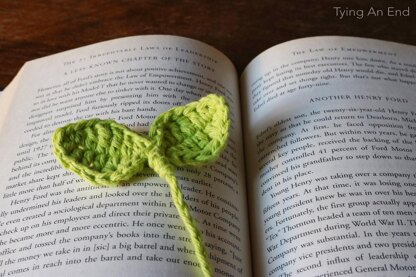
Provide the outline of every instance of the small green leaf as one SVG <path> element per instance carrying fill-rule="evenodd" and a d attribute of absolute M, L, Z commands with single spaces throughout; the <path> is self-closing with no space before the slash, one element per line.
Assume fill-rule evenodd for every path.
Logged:
<path fill-rule="evenodd" d="M 82 120 L 57 129 L 52 136 L 55 157 L 59 160 L 63 167 L 76 173 L 91 183 L 101 185 L 116 185 L 129 180 L 137 173 L 143 169 L 147 160 L 145 150 L 150 144 L 149 140 L 130 130 L 126 127 L 111 120 L 90 119 L 92 120 Z"/>
<path fill-rule="evenodd" d="M 149 135 L 152 142 L 156 144 L 162 153 L 164 153 L 171 163 L 177 166 L 199 166 L 214 161 L 220 154 L 223 149 L 226 145 L 230 123 L 228 115 L 228 108 L 223 97 L 211 94 L 202 98 L 198 101 L 190 103 L 184 106 L 174 108 L 160 115 L 154 122 L 150 128 Z"/>

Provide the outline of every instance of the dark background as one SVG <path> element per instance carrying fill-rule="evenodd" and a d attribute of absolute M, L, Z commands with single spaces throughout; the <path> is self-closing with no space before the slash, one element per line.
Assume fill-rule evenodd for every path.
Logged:
<path fill-rule="evenodd" d="M 4 87 L 11 81 L 25 61 L 105 40 L 127 36 L 146 34 L 170 34 L 194 38 L 212 45 L 227 55 L 241 72 L 251 59 L 264 50 L 276 44 L 296 38 L 320 35 L 343 35 L 376 38 L 416 45 L 416 1 L 388 1 L 380 0 L 366 1 L 358 0 L 346 1 L 324 0 L 320 1 L 304 0 L 234 1 L 216 1 L 212 0 L 200 1 L 185 0 L 181 1 L 166 0 L 160 1 L 11 1 L 0 0 L 0 86 Z M 402 9 L 410 7 L 410 17 L 366 17 L 361 20 L 353 17 L 338 19 L 335 14 L 334 5 L 352 9 L 386 9 L 390 6 Z"/>

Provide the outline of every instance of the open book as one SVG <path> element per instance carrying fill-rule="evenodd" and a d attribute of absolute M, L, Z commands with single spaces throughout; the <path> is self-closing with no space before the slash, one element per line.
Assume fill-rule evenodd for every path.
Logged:
<path fill-rule="evenodd" d="M 215 164 L 197 169 L 181 168 L 176 171 L 182 190 L 203 235 L 215 276 L 407 276 L 416 274 L 416 109 L 416 47 L 368 39 L 337 37 L 320 37 L 295 40 L 274 47 L 257 56 L 247 67 L 240 78 L 229 59 L 209 45 L 190 39 L 170 36 L 140 36 L 108 41 L 28 62 L 2 94 L 0 102 L 0 276 L 196 276 L 200 273 L 190 240 L 171 200 L 167 184 L 150 170 L 142 174 L 142 180 L 114 188 L 92 186 L 59 166 L 52 153 L 50 137 L 56 128 L 79 119 L 111 118 L 139 132 L 147 132 L 151 122 L 162 112 L 212 93 L 224 95 L 229 105 L 232 124 L 227 148 Z"/>

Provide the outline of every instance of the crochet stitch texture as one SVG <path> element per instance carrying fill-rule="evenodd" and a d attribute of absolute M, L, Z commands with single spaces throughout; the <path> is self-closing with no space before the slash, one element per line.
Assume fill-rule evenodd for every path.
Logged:
<path fill-rule="evenodd" d="M 212 276 L 212 272 L 201 234 L 185 200 L 174 173 L 174 166 L 200 166 L 212 162 L 217 159 L 226 145 L 230 124 L 227 105 L 223 97 L 211 94 L 195 102 L 168 110 L 156 118 L 150 128 L 149 139 L 112 120 L 102 120 L 98 119 L 84 120 L 69 124 L 56 130 L 52 136 L 54 154 L 63 167 L 77 174 L 90 183 L 97 185 L 115 186 L 130 180 L 147 166 L 151 168 L 169 184 L 173 202 L 189 234 L 204 276 Z"/>

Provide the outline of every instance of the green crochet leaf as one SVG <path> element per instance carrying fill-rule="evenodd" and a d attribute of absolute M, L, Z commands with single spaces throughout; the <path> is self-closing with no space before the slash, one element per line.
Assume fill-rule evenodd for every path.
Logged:
<path fill-rule="evenodd" d="M 115 185 L 128 180 L 132 178 L 135 174 L 143 169 L 147 160 L 145 149 L 150 145 L 150 141 L 122 125 L 110 120 L 90 119 L 92 120 L 82 120 L 57 129 L 53 135 L 54 154 L 64 167 L 76 173 L 91 183 L 101 185 Z"/>
<path fill-rule="evenodd" d="M 154 122 L 150 128 L 149 136 L 152 142 L 156 144 L 158 148 L 168 159 L 173 164 L 177 166 L 199 166 L 214 161 L 220 154 L 223 149 L 226 145 L 230 123 L 228 115 L 228 108 L 223 97 L 211 94 L 197 101 L 180 107 L 174 108 L 160 115 Z"/>

